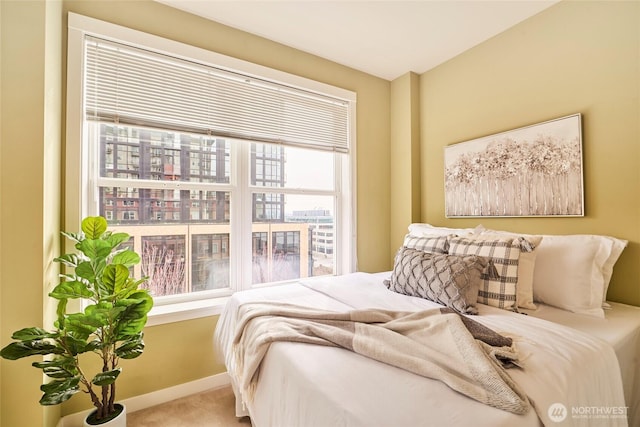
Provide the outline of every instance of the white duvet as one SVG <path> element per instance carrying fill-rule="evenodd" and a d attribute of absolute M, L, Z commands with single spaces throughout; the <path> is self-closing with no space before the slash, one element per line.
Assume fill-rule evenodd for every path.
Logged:
<path fill-rule="evenodd" d="M 618 360 L 611 346 L 598 339 L 570 328 L 529 316 L 479 305 L 480 314 L 473 318 L 500 333 L 512 337 L 521 356 L 522 370 L 512 369 L 507 371 L 526 392 L 535 409 L 521 416 L 484 405 L 455 392 L 442 383 L 383 364 L 343 349 L 295 343 L 274 343 L 263 361 L 254 400 L 246 405 L 255 427 L 307 427 L 361 426 L 365 427 L 428 426 L 554 426 L 628 426 Z M 350 275 L 304 281 L 300 284 L 238 292 L 231 298 L 218 322 L 215 339 L 216 346 L 229 369 L 233 361 L 230 346 L 238 306 L 246 302 L 265 301 L 282 301 L 317 308 L 340 311 L 358 308 L 377 308 L 407 311 L 440 306 L 424 299 L 405 296 L 391 292 L 381 283 L 388 274 L 355 273 Z"/>

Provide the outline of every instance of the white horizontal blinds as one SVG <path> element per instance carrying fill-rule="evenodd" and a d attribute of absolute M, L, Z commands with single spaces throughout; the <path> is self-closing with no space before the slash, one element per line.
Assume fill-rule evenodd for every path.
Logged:
<path fill-rule="evenodd" d="M 85 103 L 87 119 L 176 130 L 213 135 L 347 152 L 349 148 L 348 128 L 349 102 L 236 73 L 119 43 L 86 36 L 86 88 Z"/>

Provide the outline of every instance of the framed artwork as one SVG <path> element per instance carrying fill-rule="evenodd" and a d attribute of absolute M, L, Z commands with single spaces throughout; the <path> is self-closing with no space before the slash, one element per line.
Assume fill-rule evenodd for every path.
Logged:
<path fill-rule="evenodd" d="M 580 113 L 500 133 L 446 146 L 444 150 L 445 178 L 445 213 L 448 218 L 463 217 L 574 216 L 584 216 L 581 116 Z"/>

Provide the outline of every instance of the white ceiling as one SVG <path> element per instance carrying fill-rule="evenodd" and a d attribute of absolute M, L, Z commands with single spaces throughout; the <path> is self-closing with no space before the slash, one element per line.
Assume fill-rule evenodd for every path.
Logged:
<path fill-rule="evenodd" d="M 391 81 L 410 71 L 422 73 L 450 59 L 555 4 L 559 0 L 465 0 L 420 0 L 406 1 L 336 0 L 330 1 L 308 0 L 266 0 L 258 1 L 236 0 L 156 0 L 162 3 L 333 61 Z"/>

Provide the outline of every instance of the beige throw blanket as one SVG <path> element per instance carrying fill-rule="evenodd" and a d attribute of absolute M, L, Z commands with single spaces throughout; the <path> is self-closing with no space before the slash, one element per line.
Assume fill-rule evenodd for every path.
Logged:
<path fill-rule="evenodd" d="M 441 381 L 453 389 L 482 403 L 517 414 L 525 414 L 530 406 L 528 398 L 504 370 L 501 361 L 517 361 L 517 356 L 512 346 L 493 346 L 473 337 L 462 318 L 458 314 L 434 309 L 418 312 L 399 312 L 375 309 L 344 312 L 332 312 L 279 303 L 246 303 L 239 308 L 237 327 L 233 343 L 235 366 L 230 368 L 230 373 L 239 386 L 245 402 L 251 401 L 258 380 L 260 364 L 271 343 L 280 341 L 305 343 L 346 348 L 357 353 L 425 377 Z M 482 334 L 487 335 L 487 329 L 480 325 Z"/>

